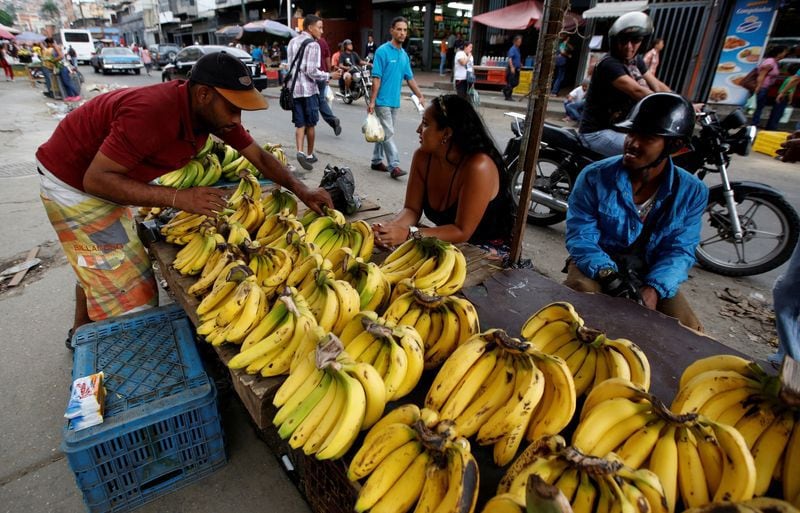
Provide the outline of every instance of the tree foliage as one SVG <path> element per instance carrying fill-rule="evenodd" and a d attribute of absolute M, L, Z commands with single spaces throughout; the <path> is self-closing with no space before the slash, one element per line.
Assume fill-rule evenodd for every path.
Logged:
<path fill-rule="evenodd" d="M 13 25 L 14 17 L 8 12 L 2 9 L 0 9 L 0 24 L 2 24 L 7 26 L 11 26 Z"/>
<path fill-rule="evenodd" d="M 57 26 L 60 19 L 60 10 L 58 6 L 54 0 L 45 0 L 42 5 L 40 11 L 43 16 Z"/>

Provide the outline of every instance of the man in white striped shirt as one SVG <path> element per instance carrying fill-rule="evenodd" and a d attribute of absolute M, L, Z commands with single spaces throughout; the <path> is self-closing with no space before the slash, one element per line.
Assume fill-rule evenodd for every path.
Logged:
<path fill-rule="evenodd" d="M 317 40 L 323 35 L 323 20 L 314 14 L 305 15 L 303 32 L 291 40 L 288 46 L 287 57 L 290 64 L 294 61 L 295 55 L 302 51 L 302 55 L 295 66 L 291 71 L 290 84 L 295 81 L 293 91 L 294 105 L 292 113 L 292 119 L 296 129 L 295 134 L 297 150 L 297 160 L 304 169 L 313 170 L 313 164 L 319 159 L 313 154 L 315 139 L 315 127 L 319 120 L 319 89 L 317 85 L 318 81 L 338 80 L 341 74 L 338 70 L 331 73 L 321 71 L 321 51 Z M 304 152 L 304 144 L 307 140 L 307 145 Z"/>

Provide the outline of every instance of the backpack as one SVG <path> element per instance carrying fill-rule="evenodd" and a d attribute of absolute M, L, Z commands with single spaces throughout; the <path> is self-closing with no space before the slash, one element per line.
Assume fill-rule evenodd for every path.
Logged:
<path fill-rule="evenodd" d="M 298 52 L 295 56 L 284 79 L 280 92 L 279 103 L 283 110 L 292 111 L 294 102 L 293 92 L 297 79 L 297 75 L 296 71 L 292 76 L 295 66 L 302 57 L 307 45 L 314 41 L 312 38 L 310 38 L 302 43 Z M 290 77 L 292 78 L 291 89 L 288 84 Z"/>

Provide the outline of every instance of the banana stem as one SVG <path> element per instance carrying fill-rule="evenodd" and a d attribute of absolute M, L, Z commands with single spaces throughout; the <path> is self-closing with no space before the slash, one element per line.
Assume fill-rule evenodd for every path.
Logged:
<path fill-rule="evenodd" d="M 560 454 L 564 458 L 569 462 L 573 463 L 579 470 L 585 471 L 594 475 L 606 475 L 616 473 L 623 465 L 621 462 L 608 460 L 604 458 L 585 455 L 574 447 L 570 446 L 563 449 Z"/>

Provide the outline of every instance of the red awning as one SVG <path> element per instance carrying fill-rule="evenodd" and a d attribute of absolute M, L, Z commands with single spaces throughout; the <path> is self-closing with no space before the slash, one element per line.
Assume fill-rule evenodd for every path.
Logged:
<path fill-rule="evenodd" d="M 508 30 L 524 30 L 532 26 L 540 27 L 540 21 L 543 13 L 542 11 L 543 7 L 541 1 L 527 0 L 506 7 L 478 15 L 473 17 L 473 21 L 490 27 Z M 564 18 L 564 30 L 574 30 L 576 26 L 584 24 L 584 21 L 580 15 L 571 12 L 567 12 Z"/>

